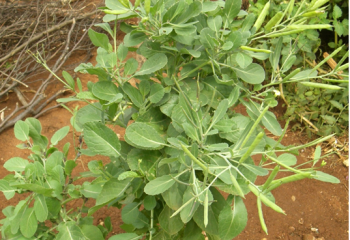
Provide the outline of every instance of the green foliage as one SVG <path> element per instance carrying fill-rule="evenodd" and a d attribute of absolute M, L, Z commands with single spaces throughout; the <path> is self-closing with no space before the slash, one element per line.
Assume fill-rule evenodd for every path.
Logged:
<path fill-rule="evenodd" d="M 276 203 L 270 191 L 285 183 L 307 178 L 336 183 L 338 179 L 316 170 L 320 167 L 304 168 L 296 164 L 296 156 L 299 149 L 317 144 L 331 136 L 316 140 L 303 146 L 283 146 L 280 142 L 285 132 L 269 109 L 277 104 L 274 86 L 286 82 L 306 81 L 318 75 L 315 70 L 305 70 L 297 73 L 290 71 L 293 54 L 287 55 L 288 64 L 281 65 L 283 37 L 276 39 L 276 47 L 269 49 L 264 45 L 256 45 L 257 39 L 272 38 L 277 35 L 256 33 L 256 26 L 255 17 L 240 10 L 241 2 L 236 0 L 218 1 L 137 1 L 137 8 L 127 1 L 106 0 L 104 24 L 97 24 L 113 38 L 113 45 L 109 43 L 108 35 L 89 30 L 89 36 L 97 48 L 97 65 L 82 64 L 75 69 L 80 72 L 97 75 L 99 82 L 88 82 L 88 91 L 84 92 L 68 73 L 64 73 L 67 88 L 75 92 L 76 96 L 58 101 L 63 102 L 80 100 L 90 104 L 73 112 L 72 123 L 74 130 L 81 133 L 75 159 L 67 159 L 68 145 L 61 152 L 54 146 L 67 135 L 67 127 L 61 129 L 51 138 L 51 147 L 47 138 L 41 135 L 41 126 L 37 120 L 30 118 L 15 125 L 16 137 L 26 142 L 26 147 L 33 152 L 28 159 L 13 158 L 4 163 L 7 170 L 16 172 L 0 180 L 0 189 L 9 199 L 16 193 L 29 192 L 27 199 L 16 206 L 4 209 L 5 219 L 1 220 L 3 238 L 21 237 L 45 239 L 102 239 L 112 230 L 110 220 L 106 218 L 106 228 L 92 226 L 92 214 L 104 206 L 122 208 L 123 229 L 127 232 L 115 235 L 109 239 L 204 239 L 203 230 L 210 239 L 233 239 L 247 226 L 247 214 L 243 198 L 251 191 L 257 196 L 260 221 L 265 231 L 261 202 L 279 213 L 285 213 Z M 97 158 L 88 163 L 89 171 L 81 173 L 79 177 L 71 177 L 79 155 L 104 155 L 111 161 L 105 164 Z M 137 16 L 141 19 L 137 27 L 121 23 L 121 29 L 126 33 L 123 43 L 117 46 L 116 28 L 112 29 L 107 22 L 130 18 Z M 128 51 L 135 51 L 147 59 L 139 69 L 135 58 L 126 59 Z M 66 210 L 66 203 L 79 198 L 83 199 L 83 205 L 76 210 Z M 276 167 L 264 185 L 255 185 L 256 177 L 269 175 L 272 166 Z M 119 137 L 108 125 L 118 125 L 125 128 L 125 136 Z M 248 117 L 229 109 L 241 104 L 247 109 Z M 284 178 L 277 178 L 280 168 L 293 174 Z M 89 198 L 96 199 L 96 205 L 88 209 L 84 204 Z M 278 33 L 289 34 L 292 24 L 287 25 Z M 276 141 L 265 134 L 265 128 L 280 139 Z M 89 178 L 81 185 L 75 184 L 76 179 Z M 254 161 L 252 155 L 263 155 L 259 161 Z M 266 73 L 272 74 L 271 80 L 266 84 Z M 45 227 L 45 221 L 51 221 L 52 228 Z M 303 29 L 315 27 L 310 25 L 300 25 Z M 227 199 L 222 196 L 222 191 L 229 195 Z M 131 85 L 132 79 L 136 79 L 136 86 Z M 82 148 L 84 140 L 88 148 Z M 268 63 L 262 68 L 264 60 Z"/>

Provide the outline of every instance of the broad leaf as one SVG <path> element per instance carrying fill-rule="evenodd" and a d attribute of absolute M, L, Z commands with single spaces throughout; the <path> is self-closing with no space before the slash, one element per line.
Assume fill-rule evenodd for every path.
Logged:
<path fill-rule="evenodd" d="M 112 101 L 119 92 L 118 88 L 117 87 L 114 83 L 107 81 L 99 81 L 93 85 L 92 90 L 93 95 L 98 98 L 107 101 Z"/>
<path fill-rule="evenodd" d="M 62 128 L 55 132 L 51 139 L 52 146 L 53 145 L 55 145 L 65 137 L 68 133 L 70 128 L 68 127 L 70 126 L 66 126 Z"/>
<path fill-rule="evenodd" d="M 232 67 L 235 71 L 238 77 L 239 77 L 244 81 L 251 84 L 257 84 L 262 83 L 265 79 L 265 72 L 263 68 L 259 64 L 253 63 L 247 67 L 243 69 L 238 67 Z"/>
<path fill-rule="evenodd" d="M 293 155 L 288 153 L 283 153 L 285 154 L 281 154 L 277 159 L 282 163 L 288 166 L 292 166 L 296 164 L 297 163 L 297 159 L 296 156 Z"/>
<path fill-rule="evenodd" d="M 144 187 L 144 192 L 149 195 L 156 195 L 164 192 L 172 186 L 175 182 L 175 180 L 169 175 L 164 175 L 153 180 L 146 184 L 145 189 Z"/>
<path fill-rule="evenodd" d="M 131 100 L 136 107 L 140 108 L 143 104 L 143 99 L 142 95 L 139 90 L 134 87 L 129 83 L 125 83 L 122 88 L 123 88 L 123 90 Z"/>
<path fill-rule="evenodd" d="M 85 142 L 90 150 L 97 154 L 99 154 L 111 157 L 116 157 L 120 156 L 120 151 L 121 147 L 120 144 L 119 139 L 115 132 L 107 127 L 103 124 L 98 122 L 89 122 L 84 125 L 84 138 Z"/>
<path fill-rule="evenodd" d="M 164 230 L 171 235 L 172 235 L 180 231 L 184 225 L 184 224 L 181 220 L 180 216 L 178 215 L 171 217 L 174 212 L 175 211 L 171 210 L 168 206 L 164 206 L 163 210 L 159 216 L 159 223 L 162 229 Z"/>
<path fill-rule="evenodd" d="M 45 198 L 44 196 L 39 194 L 35 196 L 34 209 L 36 217 L 36 218 L 39 222 L 43 222 L 47 219 L 48 215 L 48 210 Z"/>
<path fill-rule="evenodd" d="M 165 93 L 163 86 L 159 84 L 155 83 L 151 86 L 149 98 L 150 102 L 154 103 L 158 103 L 163 97 Z"/>
<path fill-rule="evenodd" d="M 88 34 L 91 40 L 91 41 L 95 46 L 100 47 L 106 50 L 107 52 L 109 49 L 109 40 L 107 35 L 100 33 L 96 32 L 90 28 L 88 31 Z"/>
<path fill-rule="evenodd" d="M 75 222 L 61 222 L 58 227 L 58 230 L 59 232 L 56 237 L 56 240 L 76 240 L 85 239 L 83 234 L 81 230 L 76 224 Z"/>
<path fill-rule="evenodd" d="M 225 240 L 229 240 L 233 239 L 237 236 L 243 231 L 246 226 L 248 218 L 247 213 L 247 211 L 245 205 L 243 201 L 239 196 L 235 196 L 233 200 L 234 204 L 232 208 L 230 204 L 230 203 L 225 205 L 225 206 L 221 211 L 219 217 L 219 229 L 220 239 Z"/>
<path fill-rule="evenodd" d="M 11 171 L 16 171 L 20 172 L 24 171 L 26 167 L 29 163 L 28 160 L 19 157 L 15 157 L 6 161 L 4 165 L 3 166 L 6 170 Z"/>
<path fill-rule="evenodd" d="M 5 196 L 5 197 L 8 201 L 10 199 L 15 195 L 16 189 L 15 187 L 10 186 L 8 182 L 3 179 L 0 179 L 0 191 L 2 191 Z"/>
<path fill-rule="evenodd" d="M 200 35 L 200 41 L 203 45 L 205 47 L 210 49 L 214 49 L 217 46 L 218 42 L 216 41 L 215 32 L 209 28 L 205 28 L 201 30 Z"/>
<path fill-rule="evenodd" d="M 228 23 L 231 23 L 238 14 L 240 11 L 242 3 L 242 0 L 226 0 L 225 5 L 224 12 L 225 18 L 226 16 L 226 21 L 228 21 Z"/>
<path fill-rule="evenodd" d="M 140 148 L 149 149 L 158 149 L 162 148 L 165 144 L 164 140 L 160 134 L 151 126 L 145 123 L 137 122 L 135 122 L 127 127 L 125 134 L 125 140 L 130 144 L 136 146 Z"/>
<path fill-rule="evenodd" d="M 105 204 L 110 201 L 116 198 L 122 196 L 120 195 L 124 194 L 125 190 L 129 187 L 130 183 L 129 179 L 128 179 L 121 181 L 113 178 L 104 184 L 104 185 L 100 194 L 97 198 L 96 201 L 96 205 L 100 205 Z"/>
<path fill-rule="evenodd" d="M 135 73 L 135 76 L 151 74 L 164 67 L 167 63 L 167 58 L 165 54 L 161 53 L 157 53 L 146 60 L 139 71 Z"/>
<path fill-rule="evenodd" d="M 133 202 L 124 206 L 121 212 L 121 216 L 124 223 L 129 224 L 131 224 L 136 221 L 138 217 L 140 212 L 139 211 L 139 205 L 137 202 Z"/>
<path fill-rule="evenodd" d="M 326 173 L 320 171 L 316 171 L 316 173 L 313 177 L 314 179 L 325 182 L 332 183 L 340 183 L 340 180 L 337 178 L 333 176 Z"/>
<path fill-rule="evenodd" d="M 150 211 L 155 208 L 156 204 L 157 204 L 156 200 L 154 196 L 149 195 L 145 197 L 143 202 L 144 208 L 149 211 Z"/>
<path fill-rule="evenodd" d="M 16 138 L 22 141 L 25 141 L 29 140 L 29 128 L 27 124 L 24 121 L 20 120 L 16 122 L 14 126 L 14 133 Z"/>
<path fill-rule="evenodd" d="M 28 238 L 34 236 L 38 226 L 36 217 L 34 212 L 34 208 L 27 208 L 22 216 L 20 220 L 20 230 L 23 235 Z"/>
<path fill-rule="evenodd" d="M 100 229 L 97 227 L 93 225 L 81 225 L 80 227 L 81 231 L 83 234 L 86 240 L 103 240 L 106 238 L 104 238 L 102 233 Z"/>

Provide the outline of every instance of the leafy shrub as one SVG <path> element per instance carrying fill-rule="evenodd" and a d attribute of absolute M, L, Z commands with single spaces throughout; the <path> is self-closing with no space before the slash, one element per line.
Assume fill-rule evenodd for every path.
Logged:
<path fill-rule="evenodd" d="M 232 0 L 211 2 L 207 1 L 136 1 L 134 6 L 127 1 L 106 0 L 104 23 L 96 25 L 106 31 L 114 41 L 110 44 L 108 36 L 89 29 L 90 40 L 98 47 L 95 67 L 90 63 L 80 65 L 76 71 L 97 75 L 99 79 L 97 83 L 88 82 L 88 91 L 83 91 L 80 80 L 74 80 L 67 72 L 63 72 L 65 86 L 75 92 L 76 96 L 60 100 L 60 102 L 84 101 L 89 104 L 73 113 L 72 126 L 80 133 L 86 147 L 80 141 L 76 156 L 85 155 L 91 156 L 102 155 L 110 158 L 110 162 L 105 165 L 99 160 L 89 161 L 88 170 L 73 179 L 71 172 L 75 165 L 75 160 L 66 160 L 67 147 L 61 152 L 52 146 L 48 146 L 48 140 L 40 134 L 40 124 L 32 119 L 17 123 L 15 127 L 16 137 L 25 142 L 33 152 L 30 157 L 30 163 L 26 160 L 11 159 L 6 162 L 5 169 L 16 172 L 1 180 L 1 189 L 9 199 L 17 192 L 29 192 L 30 196 L 15 207 L 9 207 L 4 210 L 6 218 L 2 220 L 2 233 L 5 238 L 18 237 L 37 238 L 45 235 L 45 239 L 64 239 L 69 235 L 74 239 L 102 239 L 111 229 L 109 221 L 106 227 L 91 227 L 91 215 L 103 206 L 123 208 L 121 212 L 125 233 L 112 236 L 110 240 L 125 239 L 204 239 L 203 230 L 209 239 L 233 239 L 246 227 L 247 213 L 243 199 L 250 190 L 257 196 L 257 203 L 262 229 L 267 233 L 262 210 L 262 203 L 280 213 L 285 213 L 276 203 L 271 191 L 283 184 L 306 178 L 310 178 L 338 184 L 338 179 L 317 170 L 316 164 L 321 157 L 321 150 L 317 148 L 312 168 L 302 168 L 295 156 L 301 148 L 312 146 L 332 136 L 321 138 L 302 146 L 284 146 L 280 143 L 285 132 L 269 108 L 276 105 L 274 85 L 290 81 L 298 81 L 308 85 L 311 71 L 291 72 L 285 63 L 279 67 L 284 75 L 275 75 L 269 83 L 263 85 L 265 73 L 261 60 L 268 60 L 272 73 L 278 68 L 281 57 L 282 37 L 273 50 L 249 47 L 264 19 L 263 14 L 257 18 L 240 10 L 242 1 Z M 76 198 L 97 200 L 95 206 L 88 209 L 84 206 L 75 212 L 66 209 L 65 203 Z M 117 20 L 137 17 L 141 20 L 136 27 L 121 23 L 120 27 L 126 33 L 123 43 L 117 46 Z M 146 59 L 139 69 L 137 60 L 133 58 L 126 59 L 128 51 L 136 51 Z M 242 103 L 247 111 L 248 117 L 228 109 Z M 52 222 L 52 228 L 43 230 L 35 227 L 37 220 Z M 58 214 L 42 216 L 35 206 L 41 204 L 40 209 L 55 209 Z M 118 125 L 125 128 L 125 135 L 120 137 L 107 125 Z M 263 185 L 255 185 L 257 177 L 270 175 Z M 291 173 L 289 176 L 275 179 L 281 168 Z M 93 181 L 86 180 L 81 186 L 75 180 L 93 176 Z M 290 33 L 287 28 L 276 35 L 269 35 L 264 37 L 276 37 Z M 277 141 L 267 136 L 264 127 L 276 137 Z M 114 28 L 109 27 L 108 21 L 114 21 Z M 52 145 L 61 138 L 53 137 Z M 253 154 L 261 161 L 252 160 Z M 34 200 L 34 208 L 29 207 Z M 19 222 L 13 219 L 24 219 Z"/>

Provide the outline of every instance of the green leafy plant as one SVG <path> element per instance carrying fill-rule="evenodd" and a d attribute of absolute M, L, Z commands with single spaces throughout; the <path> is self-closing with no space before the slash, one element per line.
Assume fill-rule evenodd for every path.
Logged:
<path fill-rule="evenodd" d="M 298 150 L 324 141 L 333 135 L 320 138 L 302 146 L 283 146 L 281 142 L 288 124 L 282 129 L 275 116 L 269 109 L 277 105 L 275 95 L 279 91 L 273 87 L 288 82 L 301 82 L 307 86 L 309 78 L 317 76 L 317 70 L 291 71 L 288 63 L 280 65 L 282 38 L 278 38 L 276 48 L 251 47 L 257 39 L 281 37 L 297 31 L 286 28 L 274 34 L 256 33 L 263 21 L 265 16 L 254 17 L 241 10 L 241 1 L 233 0 L 211 2 L 182 0 L 138 1 L 133 5 L 128 1 L 118 1 L 106 0 L 104 23 L 98 24 L 108 35 L 89 29 L 89 37 L 97 47 L 97 65 L 89 63 L 78 66 L 75 71 L 96 75 L 100 81 L 87 84 L 88 90 L 84 92 L 79 79 L 74 80 L 67 72 L 63 72 L 63 84 L 77 94 L 73 97 L 60 99 L 62 103 L 72 101 L 85 101 L 88 105 L 74 112 L 71 123 L 86 144 L 77 146 L 77 155 L 99 156 L 109 156 L 110 162 L 106 164 L 99 160 L 89 161 L 89 172 L 80 173 L 80 177 L 71 179 L 69 172 L 64 171 L 60 176 L 68 176 L 68 187 L 79 178 L 91 177 L 80 186 L 72 185 L 73 197 L 67 188 L 58 193 L 54 186 L 60 189 L 67 184 L 41 185 L 50 191 L 47 198 L 57 197 L 59 201 L 68 201 L 72 198 L 95 199 L 95 206 L 68 218 L 63 204 L 62 215 L 55 221 L 49 218 L 56 228 L 45 232 L 59 236 L 74 235 L 73 239 L 95 239 L 93 234 L 85 233 L 81 222 L 104 206 L 121 208 L 124 233 L 111 236 L 111 240 L 126 239 L 204 239 L 203 230 L 208 239 L 233 239 L 245 228 L 248 216 L 244 203 L 245 195 L 251 191 L 257 196 L 258 213 L 263 231 L 267 232 L 262 210 L 262 203 L 280 213 L 284 214 L 283 209 L 277 205 L 271 191 L 283 184 L 307 178 L 336 183 L 340 180 L 318 170 L 316 163 L 322 158 L 318 147 L 310 168 L 305 168 L 305 164 L 296 165 Z M 4 180 L 12 193 L 30 190 L 33 197 L 41 193 L 34 189 L 25 189 L 24 185 L 33 180 L 26 177 L 27 169 L 9 169 L 17 173 Z M 12 231 L 12 219 L 19 215 L 14 207 L 4 215 L 8 217 L 3 221 L 2 233 L 35 238 L 41 233 L 34 231 L 24 236 L 22 230 Z M 117 45 L 117 20 L 137 17 L 141 20 L 136 27 L 121 22 L 120 27 L 126 34 L 122 43 Z M 272 73 L 280 69 L 267 84 L 262 60 L 268 61 Z M 136 58 L 126 58 L 129 51 L 135 51 L 146 59 L 140 68 Z M 48 144 L 35 141 L 38 135 L 29 135 L 35 142 L 31 148 L 46 149 Z M 247 116 L 230 111 L 240 103 L 247 109 Z M 119 137 L 109 125 L 118 125 L 125 128 L 125 134 Z M 263 185 L 255 184 L 257 177 L 270 175 Z M 67 164 L 76 162 L 60 160 L 60 169 L 70 168 Z M 292 173 L 286 177 L 278 177 L 279 170 Z M 265 135 L 265 128 L 275 136 L 277 141 Z M 48 158 L 59 153 L 42 150 Z M 33 164 L 46 164 L 39 158 L 33 158 Z M 99 230 L 104 235 L 111 227 Z M 35 57 L 47 67 L 39 55 Z M 257 155 L 257 161 L 253 161 L 252 155 Z M 23 181 L 23 185 L 17 185 L 18 181 Z M 308 26 L 300 25 L 303 30 Z M 113 28 L 108 24 L 114 22 Z"/>
<path fill-rule="evenodd" d="M 287 106 L 287 110 L 285 116 L 292 120 L 302 120 L 305 124 L 309 137 L 313 133 L 323 136 L 333 133 L 341 134 L 347 129 L 348 123 L 348 64 L 341 65 L 348 59 L 348 50 L 346 47 L 339 45 L 340 41 L 331 47 L 337 47 L 332 54 L 318 64 L 311 70 L 310 83 L 302 83 L 298 80 L 293 83 L 288 83 L 280 86 L 281 96 Z M 335 36 L 337 36 L 337 32 L 347 34 L 343 29 L 338 20 L 342 15 L 341 9 L 336 5 L 332 5 L 331 14 L 327 13 L 328 5 L 324 6 L 329 1 L 301 1 L 296 3 L 297 8 L 290 8 L 294 4 L 294 0 L 287 3 L 275 2 L 258 1 L 254 7 L 250 8 L 253 13 L 261 13 L 266 9 L 271 9 L 269 14 L 266 13 L 265 21 L 267 22 L 260 34 L 264 34 L 260 43 L 256 42 L 256 46 L 278 46 L 281 48 L 282 64 L 287 65 L 286 69 L 297 67 L 296 72 L 307 68 L 316 57 L 315 53 L 319 50 L 321 42 L 318 31 L 318 23 L 326 24 L 333 23 L 334 25 Z M 293 24 L 302 22 L 310 24 L 306 27 L 294 26 L 295 29 L 303 29 L 303 32 L 293 35 L 282 36 L 282 44 L 278 44 L 279 39 L 273 39 L 266 41 L 266 36 L 270 36 L 288 27 L 289 22 Z M 339 60 L 336 69 L 331 69 L 326 71 L 321 68 L 324 63 L 331 58 L 335 58 Z M 275 77 L 284 77 L 284 70 L 280 70 L 279 65 L 274 72 L 268 72 L 272 79 Z M 299 73 L 295 78 L 302 78 L 308 75 Z M 296 43 L 291 43 L 291 36 L 295 39 L 297 39 Z M 321 72 L 321 75 L 317 75 L 316 70 Z M 327 18 L 328 14 L 331 18 Z M 305 73 L 309 70 L 304 70 Z"/>
<path fill-rule="evenodd" d="M 0 189 L 4 194 L 6 199 L 10 199 L 17 193 L 22 194 L 26 194 L 26 198 L 18 203 L 17 206 L 8 206 L 2 210 L 6 218 L 1 220 L 1 229 L 2 239 L 100 239 L 104 239 L 111 230 L 111 224 L 109 217 L 105 221 L 107 228 L 100 226 L 94 226 L 92 217 L 81 216 L 87 211 L 86 202 L 93 192 L 90 186 L 78 185 L 73 183 L 81 177 L 72 177 L 72 171 L 77 165 L 76 161 L 79 155 L 77 151 L 74 159 L 68 159 L 68 155 L 70 143 L 66 143 L 61 152 L 55 147 L 69 132 L 68 126 L 62 128 L 55 132 L 49 141 L 45 136 L 41 135 L 41 124 L 36 118 L 28 118 L 24 121 L 17 121 L 14 128 L 15 137 L 24 142 L 16 147 L 30 150 L 31 152 L 27 159 L 16 157 L 11 158 L 4 164 L 4 168 L 13 173 L 9 174 L 0 180 Z M 66 206 L 71 200 L 83 199 L 81 206 L 76 209 L 70 209 Z M 51 226 L 46 225 L 50 222 Z"/>

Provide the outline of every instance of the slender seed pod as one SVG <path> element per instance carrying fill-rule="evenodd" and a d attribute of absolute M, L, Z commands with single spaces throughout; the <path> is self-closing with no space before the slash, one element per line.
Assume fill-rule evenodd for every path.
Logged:
<path fill-rule="evenodd" d="M 319 88 L 333 90 L 339 90 L 343 88 L 336 85 L 325 84 L 321 83 L 307 82 L 299 82 L 305 86 L 317 88 Z"/>
<path fill-rule="evenodd" d="M 205 196 L 204 205 L 204 226 L 206 227 L 208 224 L 208 200 L 209 200 L 208 193 L 209 190 L 207 189 Z"/>
<path fill-rule="evenodd" d="M 269 10 L 270 6 L 270 1 L 268 1 L 265 5 L 262 11 L 258 17 L 253 27 L 257 28 L 256 29 L 256 31 L 258 31 L 265 19 Z"/>
<path fill-rule="evenodd" d="M 255 139 L 251 145 L 241 158 L 239 161 L 239 163 L 243 163 L 250 155 L 256 147 L 260 142 L 262 139 L 264 135 L 264 132 L 260 132 Z"/>
<path fill-rule="evenodd" d="M 289 2 L 288 11 L 288 18 L 290 16 L 293 10 L 294 6 L 294 1 L 296 0 L 292 0 Z"/>
<path fill-rule="evenodd" d="M 300 173 L 296 174 L 279 179 L 275 180 L 272 181 L 270 185 L 265 191 L 265 192 L 269 192 L 282 185 L 282 184 L 291 182 L 304 179 L 307 178 L 312 178 L 311 173 Z"/>
<path fill-rule="evenodd" d="M 263 216 L 262 207 L 261 199 L 258 196 L 257 198 L 257 205 L 259 218 L 261 225 L 262 228 L 264 232 L 268 235 L 267 227 Z"/>
<path fill-rule="evenodd" d="M 332 25 L 328 24 L 312 24 L 310 25 L 291 25 L 287 26 L 287 29 L 291 29 L 296 30 L 300 29 L 304 30 L 311 29 L 323 29 L 332 28 Z"/>
<path fill-rule="evenodd" d="M 311 11 L 309 12 L 307 12 L 301 15 L 304 17 L 312 17 L 320 15 L 324 13 L 326 11 Z"/>
<path fill-rule="evenodd" d="M 259 190 L 250 184 L 248 186 L 249 188 L 253 193 L 255 195 L 259 198 L 261 199 L 261 200 L 264 204 L 277 212 L 284 214 L 286 213 L 277 205 L 266 197 L 263 193 L 259 192 Z"/>
<path fill-rule="evenodd" d="M 150 12 L 151 0 L 145 0 L 144 5 L 145 10 L 147 14 Z"/>
<path fill-rule="evenodd" d="M 191 159 L 192 160 L 203 169 L 203 171 L 207 173 L 208 172 L 210 172 L 208 168 L 195 157 L 182 143 L 181 146 L 183 150 Z"/>
<path fill-rule="evenodd" d="M 319 0 L 315 2 L 309 9 L 310 11 L 318 9 L 320 7 L 330 1 L 328 0 Z"/>
<path fill-rule="evenodd" d="M 273 38 L 282 36 L 289 35 L 297 33 L 304 31 L 303 29 L 299 29 L 297 30 L 293 30 L 284 32 L 271 34 L 265 37 Z"/>
<path fill-rule="evenodd" d="M 243 46 L 239 47 L 243 50 L 251 51 L 256 52 L 272 53 L 272 51 L 267 49 L 261 49 L 253 48 L 245 46 Z"/>
<path fill-rule="evenodd" d="M 262 187 L 263 192 L 268 186 L 269 186 L 276 176 L 280 168 L 280 167 L 278 164 L 273 170 L 268 178 Z"/>
<path fill-rule="evenodd" d="M 318 0 L 312 0 L 308 7 L 308 9 L 311 9 Z"/>
<path fill-rule="evenodd" d="M 265 30 L 268 32 L 270 32 L 272 28 L 278 24 L 279 24 L 283 17 L 283 13 L 282 12 L 278 12 L 274 17 L 270 19 L 270 20 L 265 26 Z"/>
<path fill-rule="evenodd" d="M 283 79 L 283 82 L 285 82 L 292 78 L 293 77 L 301 71 L 301 68 L 298 68 L 296 69 L 288 75 Z"/>
<path fill-rule="evenodd" d="M 235 177 L 230 173 L 230 177 L 233 184 L 233 185 L 238 192 L 238 195 L 243 198 L 245 199 L 245 197 L 243 191 L 237 181 Z"/>

